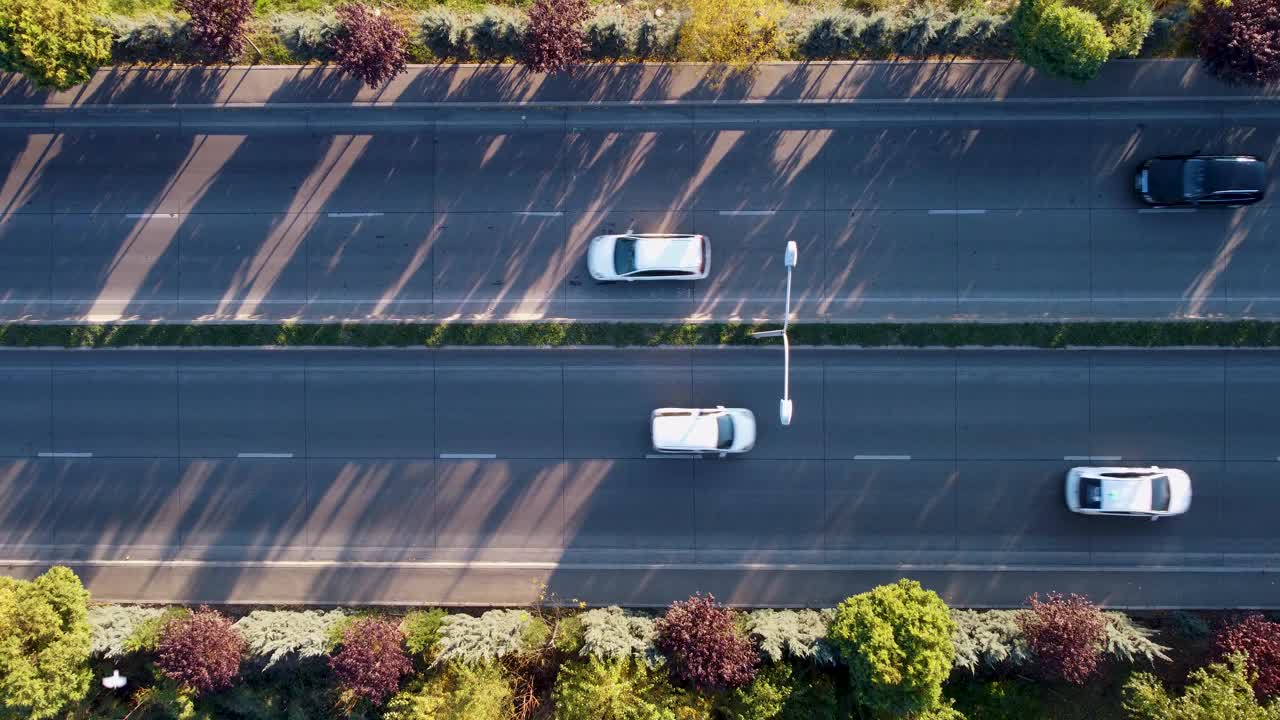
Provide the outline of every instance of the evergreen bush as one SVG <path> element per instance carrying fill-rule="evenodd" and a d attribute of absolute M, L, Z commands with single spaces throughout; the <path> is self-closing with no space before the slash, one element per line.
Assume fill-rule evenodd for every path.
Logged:
<path fill-rule="evenodd" d="M 247 650 L 250 654 L 265 660 L 265 670 L 288 658 L 299 659 L 324 656 L 328 651 L 328 634 L 331 627 L 346 616 L 342 610 L 320 611 L 275 611 L 255 610 L 238 620 L 233 626 L 245 640 Z"/>
<path fill-rule="evenodd" d="M 794 659 L 812 662 L 822 665 L 830 665 L 836 662 L 836 652 L 827 639 L 829 629 L 835 610 L 807 610 L 757 610 L 748 614 L 746 626 L 749 633 L 756 640 L 761 654 L 766 662 L 775 664 Z"/>
<path fill-rule="evenodd" d="M 126 643 L 141 623 L 159 617 L 164 611 L 159 608 L 113 604 L 92 606 L 88 610 L 87 619 L 91 629 L 91 654 L 108 659 L 120 659 L 129 653 Z"/>
<path fill-rule="evenodd" d="M 521 54 L 527 19 L 524 14 L 514 9 L 489 5 L 470 21 L 467 32 L 476 58 L 482 61 L 498 61 L 517 58 Z"/>

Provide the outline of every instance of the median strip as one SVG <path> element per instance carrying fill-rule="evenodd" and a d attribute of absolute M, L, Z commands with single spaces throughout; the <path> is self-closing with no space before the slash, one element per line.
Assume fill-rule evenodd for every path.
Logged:
<path fill-rule="evenodd" d="M 279 324 L 148 325 L 116 324 L 78 325 L 0 324 L 0 347 L 110 348 L 115 347 L 292 347 L 315 346 L 348 347 L 399 347 L 508 346 L 531 347 L 591 346 L 638 347 L 681 346 L 759 346 L 782 343 L 779 338 L 753 339 L 752 332 L 780 328 L 776 323 L 628 323 L 536 322 L 529 323 Z M 868 323 L 864 324 L 800 323 L 789 326 L 792 346 L 867 347 L 1019 347 L 1047 349 L 1081 347 L 1169 348 L 1175 347 L 1280 348 L 1280 321 L 1172 321 L 1166 322 L 1032 323 Z"/>

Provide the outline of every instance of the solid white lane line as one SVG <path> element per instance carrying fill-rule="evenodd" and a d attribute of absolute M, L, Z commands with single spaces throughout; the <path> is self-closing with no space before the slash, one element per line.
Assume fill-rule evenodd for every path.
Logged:
<path fill-rule="evenodd" d="M 672 460 L 692 460 L 701 459 L 700 455 L 693 454 L 689 455 L 673 454 L 646 454 L 645 459 Z"/>
<path fill-rule="evenodd" d="M 937 209 L 928 211 L 928 215 L 979 215 L 988 213 L 986 209 Z"/>
<path fill-rule="evenodd" d="M 93 452 L 39 452 L 37 456 L 48 458 L 89 458 L 93 457 Z"/>
<path fill-rule="evenodd" d="M 912 455 L 883 455 L 868 454 L 864 455 L 855 455 L 854 460 L 891 460 L 908 461 L 912 459 Z"/>
<path fill-rule="evenodd" d="M 1080 455 L 1070 455 L 1064 456 L 1064 460 L 1071 461 L 1100 461 L 1117 462 L 1122 460 L 1122 456 Z"/>
<path fill-rule="evenodd" d="M 1143 208 L 1138 209 L 1138 213 L 1143 214 L 1168 213 L 1180 213 L 1184 214 L 1197 212 L 1197 208 Z"/>
<path fill-rule="evenodd" d="M 771 216 L 776 214 L 777 210 L 723 210 L 718 212 L 719 215 L 724 216 Z"/>
<path fill-rule="evenodd" d="M 541 217 L 559 217 L 563 216 L 563 211 L 515 211 L 514 214 L 522 216 Z"/>
<path fill-rule="evenodd" d="M 175 213 L 131 213 L 126 214 L 126 218 L 131 219 L 176 219 L 179 215 Z"/>
<path fill-rule="evenodd" d="M 496 459 L 497 455 L 494 453 L 442 453 L 438 456 L 442 459 Z"/>
<path fill-rule="evenodd" d="M 385 214 L 382 212 L 329 212 L 326 217 L 333 218 L 354 218 L 375 217 L 379 217 Z"/>
<path fill-rule="evenodd" d="M 241 452 L 236 454 L 238 458 L 293 458 L 294 454 L 290 452 L 283 453 L 261 452 Z"/>

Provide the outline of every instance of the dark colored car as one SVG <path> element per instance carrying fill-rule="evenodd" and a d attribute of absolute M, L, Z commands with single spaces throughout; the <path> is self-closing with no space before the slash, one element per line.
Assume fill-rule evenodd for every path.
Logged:
<path fill-rule="evenodd" d="M 1240 205 L 1255 203 L 1264 197 L 1266 182 L 1266 166 L 1260 159 L 1249 156 L 1172 156 L 1152 158 L 1140 167 L 1135 178 L 1135 191 L 1145 203 L 1158 206 L 1211 204 Z"/>

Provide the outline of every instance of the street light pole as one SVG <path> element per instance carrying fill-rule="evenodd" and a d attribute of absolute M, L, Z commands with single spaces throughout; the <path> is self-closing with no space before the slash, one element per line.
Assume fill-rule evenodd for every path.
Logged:
<path fill-rule="evenodd" d="M 792 281 L 792 272 L 798 258 L 798 249 L 795 241 L 788 241 L 784 255 L 784 264 L 787 274 L 787 279 L 783 325 L 782 330 L 760 331 L 753 333 L 753 337 L 761 338 L 772 337 L 781 337 L 784 345 L 784 393 L 779 405 L 779 416 L 782 426 L 790 426 L 793 410 L 793 405 L 789 395 L 789 339 L 787 333 L 789 325 L 790 305 Z"/>

